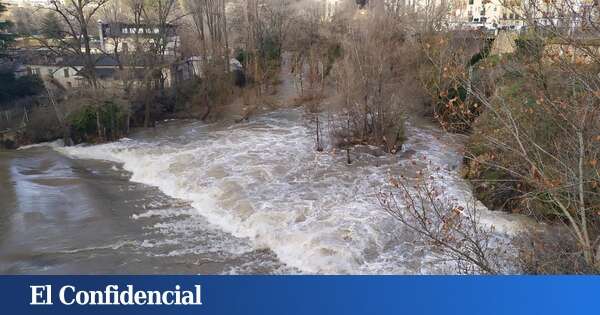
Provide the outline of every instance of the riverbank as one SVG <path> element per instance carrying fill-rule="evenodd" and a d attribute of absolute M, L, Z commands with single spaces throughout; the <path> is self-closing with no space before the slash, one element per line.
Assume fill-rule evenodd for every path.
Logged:
<path fill-rule="evenodd" d="M 362 145 L 350 150 L 352 164 L 348 166 L 346 154 L 341 154 L 328 133 L 323 136 L 323 152 L 316 151 L 314 114 L 308 115 L 305 108 L 295 108 L 296 91 L 291 73 L 285 72 L 288 77 L 271 97 L 282 101 L 250 109 L 240 101 L 221 108 L 212 123 L 189 120 L 164 121 L 153 128 L 137 129 L 127 138 L 110 143 L 70 147 L 54 146 L 55 150 L 68 157 L 69 163 L 103 163 L 141 187 L 156 187 L 150 194 L 160 196 L 184 208 L 141 206 L 146 212 L 131 212 L 127 200 L 116 210 L 126 215 L 120 219 L 138 227 L 139 220 L 152 219 L 153 225 L 141 229 L 156 229 L 167 233 L 150 242 L 146 237 L 135 243 L 103 242 L 86 245 L 72 245 L 66 252 L 87 253 L 119 259 L 121 249 L 152 253 L 149 261 L 165 256 L 184 260 L 184 268 L 196 269 L 193 257 L 214 246 L 226 252 L 239 253 L 237 245 L 229 249 L 230 240 L 240 240 L 244 245 L 243 256 L 250 255 L 258 259 L 248 265 L 231 266 L 214 257 L 211 249 L 206 259 L 216 261 L 210 268 L 198 267 L 199 272 L 214 273 L 323 273 L 327 274 L 366 273 L 423 274 L 456 272 L 450 265 L 439 263 L 434 252 L 416 234 L 390 219 L 382 209 L 377 196 L 380 191 L 389 184 L 390 176 L 405 176 L 410 178 L 436 170 L 444 178 L 447 197 L 462 203 L 473 202 L 470 184 L 463 179 L 460 173 L 466 136 L 448 134 L 419 115 L 410 115 L 406 122 L 406 140 L 398 154 L 394 155 Z M 494 226 L 498 234 L 515 234 L 522 230 L 522 217 L 490 211 L 479 203 L 475 203 L 483 225 Z M 200 236 L 202 246 L 189 248 L 190 239 L 173 236 L 180 232 L 193 239 Z M 205 229 L 216 230 L 225 235 L 214 238 L 202 234 Z M 126 265 L 144 266 L 143 255 L 137 262 L 125 261 Z M 85 195 L 87 199 L 104 198 L 105 193 Z M 117 201 L 122 199 L 116 191 L 110 198 Z M 98 207 L 108 207 L 103 200 Z"/>

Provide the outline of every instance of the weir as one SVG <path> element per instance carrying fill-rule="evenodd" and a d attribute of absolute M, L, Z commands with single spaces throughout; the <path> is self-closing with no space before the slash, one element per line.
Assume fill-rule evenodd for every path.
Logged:
<path fill-rule="evenodd" d="M 417 172 L 434 171 L 450 183 L 444 193 L 465 203 L 472 199 L 470 188 L 457 172 L 463 156 L 459 153 L 461 146 L 438 130 L 407 126 L 406 154 L 379 156 L 354 150 L 351 165 L 347 164 L 346 152 L 334 152 L 330 139 L 323 135 L 323 152 L 316 152 L 312 121 L 303 120 L 303 110 L 282 110 L 234 126 L 207 125 L 200 122 L 167 124 L 158 132 L 134 135 L 132 139 L 96 146 L 56 148 L 71 158 L 111 161 L 131 173 L 131 181 L 153 186 L 172 198 L 189 202 L 196 216 L 205 218 L 210 224 L 238 239 L 248 240 L 255 249 L 267 249 L 294 272 L 336 274 L 415 274 L 444 273 L 432 262 L 432 256 L 411 242 L 411 234 L 390 218 L 381 207 L 377 195 L 389 182 L 390 175 L 414 177 Z M 500 229 L 506 224 L 482 206 L 482 216 Z M 178 228 L 192 229 L 185 217 L 175 223 Z M 144 218 L 160 215 L 159 211 L 150 210 L 135 217 Z M 197 233 L 191 230 L 190 237 L 196 237 Z M 210 243 L 223 244 L 219 239 Z M 236 247 L 223 249 L 239 251 Z"/>

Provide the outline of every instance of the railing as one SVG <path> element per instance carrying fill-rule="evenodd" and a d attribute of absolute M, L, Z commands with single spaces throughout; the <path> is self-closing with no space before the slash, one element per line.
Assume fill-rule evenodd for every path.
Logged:
<path fill-rule="evenodd" d="M 29 121 L 29 111 L 24 107 L 19 107 L 8 110 L 4 110 L 0 111 L 0 133 L 8 132 L 19 129 L 23 128 Z"/>

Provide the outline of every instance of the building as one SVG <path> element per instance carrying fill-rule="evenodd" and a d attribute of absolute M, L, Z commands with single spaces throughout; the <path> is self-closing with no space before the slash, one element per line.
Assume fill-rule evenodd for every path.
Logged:
<path fill-rule="evenodd" d="M 15 76 L 30 75 L 36 75 L 42 78 L 45 83 L 59 84 L 66 89 L 81 87 L 86 87 L 87 83 L 82 73 L 85 63 L 84 56 L 56 56 L 44 50 L 39 50 L 35 51 L 24 51 L 19 54 L 18 61 L 18 66 L 15 67 Z M 119 89 L 124 87 L 123 83 L 127 81 L 134 84 L 140 84 L 145 78 L 147 68 L 143 66 L 144 62 L 136 62 L 131 55 L 124 55 L 120 57 L 120 61 L 111 56 L 103 54 L 92 55 L 94 66 L 95 76 L 99 85 L 104 88 Z M 167 64 L 162 67 L 162 76 L 165 81 L 165 85 L 169 86 L 171 82 L 172 74 L 170 65 L 173 63 L 173 58 L 167 58 Z"/>
<path fill-rule="evenodd" d="M 474 27 L 484 27 L 488 29 L 519 29 L 523 27 L 527 24 L 533 24 L 541 26 L 550 25 L 568 28 L 585 27 L 587 22 L 597 19 L 592 16 L 596 10 L 592 8 L 597 6 L 596 0 L 558 0 L 554 1 L 538 0 L 455 0 L 451 5 L 456 24 L 459 24 Z"/>
<path fill-rule="evenodd" d="M 456 23 L 469 27 L 478 28 L 480 27 L 489 29 L 506 28 L 519 28 L 524 25 L 524 21 L 521 16 L 521 12 L 520 8 L 521 4 L 521 0 L 458 0 L 453 3 L 453 12 L 456 19 Z"/>
<path fill-rule="evenodd" d="M 85 85 L 84 79 L 81 73 L 85 63 L 82 57 L 53 57 L 34 54 L 22 61 L 21 72 L 24 67 L 27 74 L 40 76 L 46 82 L 53 81 L 68 89 Z M 112 58 L 101 55 L 94 57 L 97 68 L 95 69 L 98 80 L 103 87 L 114 87 L 115 72 L 118 68 L 118 64 Z"/>
<path fill-rule="evenodd" d="M 22 7 L 46 7 L 51 5 L 51 0 L 5 0 L 2 2 L 6 3 L 11 6 Z"/>
<path fill-rule="evenodd" d="M 155 26 L 157 25 L 122 23 L 124 22 L 107 23 L 100 21 L 98 22 L 99 34 L 99 50 L 106 52 L 114 52 L 116 47 L 117 52 L 127 53 L 131 51 L 146 51 L 159 40 L 166 40 L 166 49 L 165 54 L 170 55 L 175 55 L 178 46 L 180 41 L 177 31 L 176 26 L 170 24 L 163 27 Z"/>
<path fill-rule="evenodd" d="M 202 71 L 203 59 L 198 56 L 177 60 L 172 56 L 165 56 L 164 65 L 156 65 L 152 55 L 121 54 L 118 61 L 112 55 L 100 54 L 92 55 L 96 80 L 100 87 L 108 89 L 123 89 L 126 82 L 129 86 L 142 84 L 148 80 L 156 81 L 159 77 L 166 88 L 178 82 L 190 80 L 197 78 L 205 78 Z M 46 84 L 59 85 L 66 89 L 87 87 L 88 83 L 82 72 L 86 63 L 83 56 L 72 56 L 58 57 L 45 50 L 24 50 L 18 53 L 12 68 L 16 76 L 33 75 L 39 76 Z M 244 79 L 243 66 L 236 58 L 230 58 L 230 71 L 234 76 L 237 84 L 243 84 Z M 155 70 L 149 71 L 149 69 L 160 69 L 160 73 Z M 144 65 L 154 65 L 150 68 Z M 151 74 L 154 78 L 148 78 Z"/>

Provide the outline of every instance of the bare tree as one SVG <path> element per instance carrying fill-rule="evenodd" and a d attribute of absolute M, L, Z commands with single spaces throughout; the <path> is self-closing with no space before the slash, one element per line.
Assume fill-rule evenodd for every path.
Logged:
<path fill-rule="evenodd" d="M 341 48 L 345 55 L 337 62 L 335 70 L 337 86 L 342 98 L 342 105 L 346 122 L 334 129 L 338 139 L 343 139 L 343 145 L 366 143 L 382 146 L 387 152 L 394 153 L 401 148 L 404 135 L 404 104 L 399 98 L 399 93 L 402 89 L 403 82 L 402 75 L 399 71 L 402 65 L 411 60 L 403 57 L 406 47 L 405 30 L 399 21 L 391 18 L 384 12 L 372 12 L 367 15 L 363 15 L 352 21 L 347 33 L 343 35 Z"/>
<path fill-rule="evenodd" d="M 140 96 L 144 105 L 144 126 L 149 127 L 152 121 L 151 116 L 152 108 L 156 96 L 164 94 L 168 71 L 164 71 L 169 67 L 172 61 L 167 59 L 167 54 L 176 54 L 176 28 L 175 21 L 179 20 L 181 16 L 178 12 L 178 2 L 174 0 L 159 0 L 155 1 L 129 0 L 127 4 L 131 10 L 134 28 L 133 36 L 134 42 L 134 53 L 132 64 L 134 72 L 132 75 L 136 77 L 142 76 L 142 86 Z M 149 33 L 144 31 L 149 28 L 154 31 Z M 140 74 L 137 69 L 143 69 Z"/>
<path fill-rule="evenodd" d="M 182 2 L 185 10 L 192 18 L 193 28 L 200 43 L 199 49 L 201 62 L 199 71 L 200 70 L 203 81 L 201 87 L 202 91 L 201 98 L 206 110 L 202 118 L 204 120 L 209 116 L 212 110 L 213 104 L 217 99 L 211 100 L 211 95 L 215 98 L 217 94 L 222 94 L 228 92 L 231 79 L 229 75 L 230 67 L 230 54 L 227 15 L 225 11 L 226 5 L 224 0 L 208 0 L 194 1 L 186 0 Z"/>
<path fill-rule="evenodd" d="M 504 72 L 496 81 L 496 88 L 491 95 L 475 87 L 472 92 L 476 102 L 485 108 L 475 127 L 481 131 L 475 135 L 474 142 L 478 148 L 467 155 L 470 166 L 469 170 L 471 178 L 482 178 L 485 185 L 496 193 L 504 192 L 503 205 L 529 214 L 559 222 L 564 222 L 577 246 L 577 251 L 591 270 L 600 271 L 600 222 L 598 216 L 600 175 L 598 164 L 600 153 L 600 96 L 600 80 L 597 74 L 600 59 L 597 46 L 591 39 L 598 35 L 597 23 L 592 14 L 582 23 L 582 7 L 571 1 L 530 1 L 527 6 L 519 9 L 528 24 L 528 28 L 517 41 L 515 57 L 502 63 Z M 496 173 L 495 180 L 486 179 L 486 174 Z"/>
<path fill-rule="evenodd" d="M 427 243 L 431 246 L 442 262 L 451 264 L 451 268 L 465 274 L 500 274 L 510 272 L 510 265 L 506 262 L 511 259 L 509 238 L 496 230 L 494 226 L 483 224 L 480 219 L 480 215 L 475 199 L 462 205 L 448 197 L 443 184 L 436 182 L 439 175 L 435 173 L 427 177 L 422 176 L 412 179 L 404 177 L 390 179 L 390 188 L 380 193 L 379 200 L 385 211 L 401 223 L 403 228 L 407 228 L 416 233 Z"/>
<path fill-rule="evenodd" d="M 95 67 L 95 61 L 92 54 L 90 26 L 93 25 L 93 18 L 96 14 L 109 0 L 74 0 L 62 1 L 52 0 L 47 8 L 43 8 L 55 13 L 58 16 L 65 27 L 61 30 L 61 35 L 50 40 L 44 39 L 41 40 L 42 44 L 56 53 L 62 55 L 70 55 L 84 59 L 84 66 L 80 73 L 93 88 L 97 88 L 97 83 Z M 58 45 L 54 44 L 58 41 Z"/>

